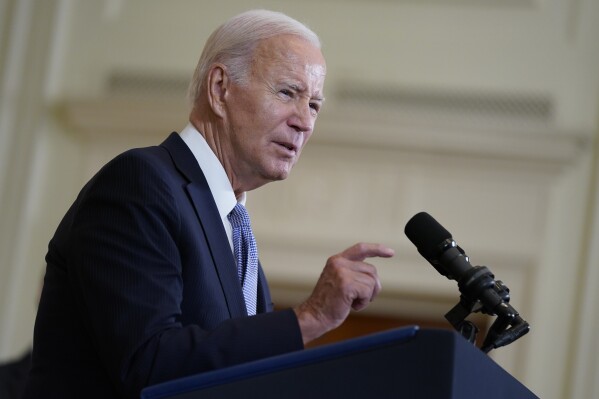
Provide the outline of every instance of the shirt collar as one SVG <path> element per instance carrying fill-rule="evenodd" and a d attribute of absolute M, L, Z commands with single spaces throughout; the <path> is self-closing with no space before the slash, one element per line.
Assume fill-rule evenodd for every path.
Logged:
<path fill-rule="evenodd" d="M 205 177 L 218 209 L 221 219 L 226 220 L 227 216 L 235 206 L 239 202 L 245 205 L 247 193 L 243 192 L 238 201 L 234 193 L 233 189 L 223 166 L 212 150 L 203 136 L 191 123 L 188 123 L 180 133 L 180 136 L 190 149 L 197 161 Z"/>

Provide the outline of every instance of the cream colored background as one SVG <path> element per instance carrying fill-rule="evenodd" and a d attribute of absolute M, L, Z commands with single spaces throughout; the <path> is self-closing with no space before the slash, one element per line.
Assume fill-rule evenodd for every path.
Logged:
<path fill-rule="evenodd" d="M 182 93 L 208 34 L 222 21 L 243 10 L 260 7 L 283 11 L 304 22 L 321 35 L 328 64 L 327 101 L 311 143 L 288 181 L 270 185 L 250 194 L 249 204 L 262 258 L 278 302 L 291 304 L 307 295 L 327 257 L 357 241 L 381 241 L 396 248 L 398 255 L 393 260 L 377 261 L 385 290 L 367 313 L 439 319 L 458 301 L 457 286 L 430 267 L 403 234 L 404 223 L 415 213 L 425 209 L 447 227 L 476 264 L 488 265 L 511 289 L 512 303 L 532 325 L 531 333 L 514 344 L 494 351 L 493 358 L 544 399 L 599 397 L 598 296 L 599 271 L 598 156 L 596 141 L 599 117 L 599 2 L 595 0 L 317 0 L 296 1 L 2 0 L 0 10 L 0 360 L 14 357 L 29 347 L 47 242 L 81 186 L 106 160 L 130 146 L 157 144 L 171 131 L 183 128 L 188 111 Z"/>

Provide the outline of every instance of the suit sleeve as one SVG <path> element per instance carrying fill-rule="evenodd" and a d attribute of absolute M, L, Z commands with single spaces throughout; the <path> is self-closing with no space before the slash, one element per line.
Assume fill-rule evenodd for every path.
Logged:
<path fill-rule="evenodd" d="M 180 214 L 171 189 L 163 172 L 154 163 L 134 152 L 129 152 L 110 163 L 92 180 L 80 195 L 72 221 L 67 259 L 70 282 L 78 302 L 79 315 L 104 366 L 119 390 L 127 397 L 138 397 L 143 387 L 167 380 L 299 349 L 303 347 L 297 320 L 292 310 L 269 313 L 251 317 L 226 320 L 210 331 L 204 330 L 197 325 L 181 325 L 182 292 L 185 288 L 179 244 L 182 237 Z"/>

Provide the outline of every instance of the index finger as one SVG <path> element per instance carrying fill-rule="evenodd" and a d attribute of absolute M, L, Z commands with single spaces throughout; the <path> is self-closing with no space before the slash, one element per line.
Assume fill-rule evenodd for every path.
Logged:
<path fill-rule="evenodd" d="M 394 250 L 384 245 L 376 243 L 358 243 L 343 251 L 341 254 L 343 256 L 350 260 L 357 261 L 362 261 L 367 258 L 372 257 L 383 257 L 387 258 L 391 257 L 395 254 Z"/>

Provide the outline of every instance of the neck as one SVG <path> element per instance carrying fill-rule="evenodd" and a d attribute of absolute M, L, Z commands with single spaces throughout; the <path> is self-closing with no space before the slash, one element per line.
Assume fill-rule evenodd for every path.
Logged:
<path fill-rule="evenodd" d="M 244 179 L 240 178 L 236 172 L 230 156 L 228 155 L 233 153 L 229 140 L 227 140 L 227 131 L 223 125 L 218 120 L 214 121 L 200 117 L 195 117 L 193 112 L 190 118 L 190 122 L 195 128 L 204 138 L 211 149 L 223 167 L 235 194 L 236 198 L 239 200 L 244 192 L 249 191 L 254 188 L 244 183 Z"/>

